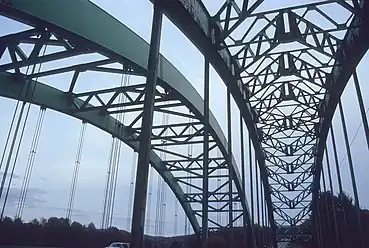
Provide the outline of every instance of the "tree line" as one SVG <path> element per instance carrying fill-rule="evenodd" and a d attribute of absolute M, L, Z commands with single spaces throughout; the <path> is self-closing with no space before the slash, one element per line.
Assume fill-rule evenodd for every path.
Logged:
<path fill-rule="evenodd" d="M 0 221 L 0 246 L 12 245 L 21 246 L 60 247 L 94 247 L 99 248 L 107 246 L 111 243 L 116 241 L 125 242 L 130 242 L 130 234 L 127 232 L 114 227 L 104 230 L 96 228 L 94 224 L 83 225 L 75 221 L 71 222 L 65 218 L 52 217 L 48 218 L 35 219 L 29 222 L 25 222 L 20 219 L 13 219 L 6 217 Z M 251 229 L 245 231 L 242 227 L 238 227 L 231 230 L 225 229 L 209 233 L 208 247 L 227 248 L 231 238 L 236 245 L 245 244 L 245 247 L 251 247 Z M 144 242 L 145 248 L 193 248 L 200 247 L 200 241 L 196 235 L 186 235 L 188 236 L 165 237 L 158 237 L 146 236 Z M 260 246 L 268 243 L 268 235 L 270 239 L 271 231 L 256 225 L 254 227 L 254 236 L 258 238 L 256 241 Z"/>
<path fill-rule="evenodd" d="M 107 246 L 111 243 L 117 241 L 126 242 L 130 242 L 130 234 L 127 232 L 114 227 L 104 230 L 96 228 L 94 224 L 83 225 L 75 221 L 71 222 L 65 218 L 52 217 L 48 218 L 35 219 L 29 222 L 25 222 L 20 219 L 13 219 L 6 217 L 0 221 L 0 245 L 34 246 L 57 247 L 94 247 L 99 248 Z M 307 241 L 303 235 L 300 240 L 296 240 L 305 248 L 315 247 L 318 240 L 322 248 L 338 248 L 338 241 L 341 247 L 360 247 L 363 242 L 365 247 L 369 247 L 369 211 L 364 209 L 359 210 L 359 216 L 361 220 L 361 233 L 358 223 L 358 211 L 351 198 L 345 194 L 334 195 L 330 192 L 323 192 L 317 200 L 317 207 L 308 220 L 291 231 L 316 234 L 314 239 Z M 258 247 L 269 247 L 272 243 L 272 237 L 273 233 L 270 228 L 254 225 L 253 232 L 254 240 L 252 238 L 252 233 L 250 228 L 245 229 L 241 227 L 236 227 L 231 230 L 227 229 L 223 229 L 209 233 L 208 247 L 224 248 L 229 247 L 229 242 L 233 242 L 239 247 L 252 247 L 252 241 L 255 241 Z M 148 236 L 145 237 L 144 244 L 145 248 L 193 248 L 200 247 L 200 242 L 197 236 L 193 235 L 161 238 Z M 282 228 L 279 232 L 289 231 Z"/>
<path fill-rule="evenodd" d="M 366 209 L 358 209 L 355 205 L 352 198 L 343 192 L 334 196 L 330 191 L 321 193 L 317 201 L 317 209 L 313 212 L 307 227 L 311 233 L 315 233 L 315 237 L 314 244 L 320 243 L 320 247 L 328 248 L 347 247 L 369 247 L 369 211 Z"/>
<path fill-rule="evenodd" d="M 34 246 L 57 247 L 104 247 L 115 241 L 124 241 L 129 242 L 129 234 L 126 232 L 113 227 L 106 230 L 97 229 L 93 223 L 87 225 L 83 225 L 77 222 L 71 222 L 65 218 L 51 217 L 47 219 L 43 218 L 39 219 L 35 219 L 29 222 L 24 222 L 20 219 L 12 219 L 9 217 L 4 217 L 0 223 L 0 245 Z"/>

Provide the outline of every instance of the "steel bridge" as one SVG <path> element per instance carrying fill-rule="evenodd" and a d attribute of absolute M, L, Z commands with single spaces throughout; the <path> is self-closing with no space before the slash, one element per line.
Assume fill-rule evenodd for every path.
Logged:
<path fill-rule="evenodd" d="M 241 220 L 242 226 L 251 228 L 246 247 L 276 247 L 277 243 L 312 240 L 317 247 L 323 247 L 319 219 L 312 222 L 313 229 L 292 232 L 290 228 L 299 227 L 318 211 L 317 202 L 322 192 L 323 158 L 326 153 L 327 138 L 335 138 L 331 122 L 337 107 L 341 117 L 354 192 L 355 205 L 360 212 L 360 207 L 341 97 L 350 78 L 354 79 L 363 124 L 369 149 L 369 132 L 365 109 L 356 68 L 368 49 L 369 41 L 369 0 L 343 0 L 297 1 L 285 7 L 268 8 L 270 0 L 224 0 L 215 11 L 210 12 L 201 0 L 151 0 L 154 10 L 150 44 L 109 14 L 87 0 L 51 1 L 0 0 L 0 11 L 2 15 L 31 27 L 25 31 L 9 33 L 0 37 L 0 58 L 8 56 L 9 60 L 0 60 L 0 96 L 21 101 L 23 110 L 28 103 L 69 115 L 102 129 L 131 147 L 138 155 L 132 226 L 132 248 L 142 248 L 150 164 L 160 175 L 173 192 L 194 230 L 206 248 L 209 232 L 234 228 Z M 186 78 L 164 57 L 159 53 L 163 15 L 169 18 L 191 41 L 204 56 L 204 99 Z M 117 75 L 130 75 L 140 79 L 134 84 L 94 91 L 76 92 L 75 87 L 84 73 L 93 71 Z M 225 135 L 209 107 L 209 70 L 211 64 L 227 87 L 227 131 Z M 231 98 L 235 101 L 240 113 L 241 148 L 232 145 Z M 63 91 L 47 84 L 52 75 L 71 74 L 67 83 L 69 90 Z M 271 230 L 272 235 L 262 235 L 263 241 L 259 243 L 260 235 L 252 230 L 257 218 L 259 224 Z M 94 59 L 87 61 L 81 59 L 75 64 L 60 62 L 72 58 L 81 58 L 86 55 Z M 154 117 L 160 114 L 169 115 L 172 121 L 157 122 Z M 237 164 L 234 155 L 235 148 L 241 150 L 241 164 Z M 226 217 L 226 224 L 213 214 L 222 212 Z M 116 116 L 124 113 L 133 118 L 123 120 Z M 252 173 L 260 173 L 260 182 L 254 181 Z M 334 147 L 335 162 L 339 179 L 337 152 Z M 8 173 L 9 162 L 0 168 Z M 190 143 L 194 148 L 190 155 L 187 148 Z M 245 192 L 251 187 L 251 198 Z M 122 102 L 117 101 L 122 95 L 126 100 Z M 22 45 L 32 47 L 26 52 Z M 235 246 L 230 238 L 230 247 Z M 248 133 L 249 144 L 244 133 Z M 4 187 L 3 181 L 0 196 Z"/>

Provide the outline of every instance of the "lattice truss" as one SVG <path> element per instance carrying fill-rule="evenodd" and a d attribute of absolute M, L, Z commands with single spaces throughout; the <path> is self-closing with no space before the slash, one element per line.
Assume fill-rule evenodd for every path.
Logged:
<path fill-rule="evenodd" d="M 299 224 L 309 216 L 312 195 L 311 190 L 313 177 L 312 173 L 318 133 L 317 126 L 319 119 L 319 108 L 324 96 L 329 90 L 326 86 L 326 81 L 335 63 L 336 52 L 353 18 L 360 6 L 358 2 L 333 0 L 321 1 L 283 1 L 265 0 L 243 1 L 227 0 L 219 9 L 214 18 L 221 27 L 222 31 L 219 36 L 220 44 L 228 48 L 232 55 L 239 65 L 239 74 L 242 80 L 250 102 L 257 115 L 256 123 L 259 141 L 261 143 L 267 170 L 275 221 L 280 226 L 290 225 L 294 226 Z M 297 6 L 285 6 L 289 4 Z"/>
<path fill-rule="evenodd" d="M 119 113 L 124 113 L 123 123 L 116 123 L 117 130 L 123 124 L 137 136 L 129 142 L 138 142 L 140 133 L 145 91 L 145 70 L 125 59 L 76 35 L 58 31 L 49 26 L 38 25 L 33 27 L 26 27 L 24 31 L 16 32 L 9 31 L 6 35 L 0 36 L 0 73 L 10 73 L 19 78 L 20 83 L 24 80 L 34 80 L 47 84 L 59 85 L 59 89 L 66 88 L 65 95 L 71 103 L 67 106 L 69 113 L 84 112 L 97 112 L 101 115 L 108 116 L 115 116 Z M 196 111 L 193 105 L 182 97 L 167 84 L 159 79 L 155 99 L 155 107 L 152 140 L 152 149 L 162 160 L 165 165 L 165 171 L 161 171 L 156 168 L 161 175 L 171 173 L 174 177 L 177 185 L 182 188 L 184 203 L 190 204 L 192 213 L 200 224 L 202 213 L 203 147 L 204 126 L 202 114 Z M 243 217 L 243 210 L 239 193 L 240 185 L 229 179 L 226 144 L 220 142 L 226 138 L 217 136 L 212 128 L 210 128 L 209 155 L 209 195 L 208 199 L 209 223 L 209 229 L 217 229 L 229 226 L 228 218 L 230 197 L 233 203 L 233 225 L 238 224 Z M 122 74 L 130 75 L 130 83 L 123 86 L 120 83 Z M 97 90 L 86 90 L 83 85 L 99 85 Z M 113 79 L 117 82 L 116 87 L 108 87 Z M 229 184 L 232 184 L 233 192 L 229 192 Z M 234 171 L 235 175 L 237 181 L 238 172 Z"/>

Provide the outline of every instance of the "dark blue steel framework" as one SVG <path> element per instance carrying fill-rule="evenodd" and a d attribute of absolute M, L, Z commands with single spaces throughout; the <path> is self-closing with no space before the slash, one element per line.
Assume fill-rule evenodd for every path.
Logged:
<path fill-rule="evenodd" d="M 259 0 L 253 1 L 226 1 L 215 15 L 211 16 L 202 1 L 168 1 L 165 8 L 168 16 L 195 44 L 203 53 L 208 55 L 213 65 L 231 91 L 244 119 L 253 142 L 264 186 L 267 190 L 266 199 L 268 205 L 269 219 L 274 230 L 279 226 L 287 225 L 296 226 L 309 217 L 320 190 L 320 177 L 326 140 L 333 115 L 342 93 L 351 75 L 368 48 L 368 27 L 369 5 L 368 1 L 321 1 L 293 6 L 287 8 L 258 12 L 257 8 L 268 1 Z M 349 13 L 345 20 L 334 20 L 334 12 L 324 6 L 341 8 Z M 277 240 L 292 240 L 295 235 L 277 234 Z M 330 23 L 330 28 L 320 27 L 322 20 Z M 314 13 L 315 20 L 309 17 L 309 13 Z M 233 35 L 238 29 L 242 31 Z M 242 7 L 236 3 L 242 2 Z M 293 45 L 286 48 L 286 44 Z"/>
<path fill-rule="evenodd" d="M 196 233 L 202 233 L 205 246 L 208 229 L 230 228 L 237 219 L 242 218 L 245 225 L 251 225 L 251 220 L 244 192 L 244 172 L 241 179 L 231 152 L 230 125 L 228 131 L 228 142 L 208 108 L 208 94 L 205 86 L 205 103 L 179 72 L 164 58 L 158 55 L 159 44 L 153 45 L 159 39 L 162 12 L 171 19 L 205 56 L 205 85 L 208 85 L 209 61 L 224 81 L 229 92 L 235 100 L 248 129 L 254 148 L 264 190 L 264 195 L 268 212 L 267 217 L 274 232 L 281 226 L 297 226 L 307 219 L 313 210 L 320 191 L 320 180 L 323 156 L 332 118 L 346 84 L 369 46 L 369 2 L 334 0 L 321 1 L 279 9 L 259 12 L 258 8 L 268 0 L 244 1 L 227 0 L 212 17 L 201 0 L 152 0 L 157 12 L 153 24 L 151 52 L 149 56 L 149 45 L 109 15 L 87 1 L 47 1 L 42 9 L 32 1 L 0 1 L 0 10 L 3 15 L 34 27 L 24 32 L 0 37 L 0 55 L 9 52 L 12 62 L 0 65 L 0 95 L 33 103 L 77 117 L 102 129 L 121 139 L 134 149 L 141 151 L 138 166 L 148 170 L 147 160 L 161 174 L 180 202 Z M 145 100 L 147 87 L 143 84 L 92 92 L 74 93 L 73 89 L 81 73 L 87 70 L 136 75 L 147 77 L 147 85 L 153 84 L 152 98 Z M 98 53 L 105 58 L 93 62 L 51 69 L 29 74 L 23 72 L 25 67 L 80 55 Z M 134 217 L 132 231 L 137 239 L 134 244 L 140 246 L 145 210 L 146 189 L 136 189 Z M 180 154 L 171 154 L 180 158 L 164 161 L 154 152 L 164 152 L 162 147 L 179 146 L 190 142 L 203 145 L 202 152 L 195 158 Z M 120 111 L 114 100 L 120 93 L 129 97 L 128 111 L 140 113 L 132 123 L 122 125 L 109 116 Z M 63 92 L 37 82 L 40 77 L 73 71 L 69 92 Z M 163 126 L 152 126 L 150 108 L 155 112 L 165 112 L 187 120 Z M 146 115 L 147 132 L 152 128 L 152 142 L 143 146 L 139 119 Z M 183 186 L 189 176 L 179 175 L 179 171 L 189 173 L 192 179 L 199 179 L 198 185 L 188 185 L 194 189 L 191 194 L 184 193 Z M 227 224 L 218 223 L 209 217 L 208 212 L 227 212 L 229 216 Z M 63 49 L 53 54 L 41 55 L 41 50 L 45 45 L 58 47 Z M 335 20 L 327 5 L 345 13 L 346 18 Z M 294 240 L 296 235 L 275 233 L 275 241 Z M 215 187 L 211 181 L 219 177 L 218 169 L 227 180 L 221 187 Z M 20 48 L 20 43 L 35 44 L 32 52 L 27 56 Z M 114 93 L 114 97 L 105 103 L 99 96 L 104 93 Z M 107 65 L 120 62 L 124 69 L 111 68 Z M 99 107 L 89 103 L 94 97 L 99 101 Z M 54 11 L 65 11 L 69 17 L 58 15 Z M 222 157 L 216 157 L 212 151 L 219 149 Z M 122 43 L 137 47 L 134 51 Z M 233 209 L 235 202 L 240 204 L 241 208 Z M 147 181 L 147 175 L 142 174 L 140 178 Z M 188 133 L 189 128 L 196 130 L 193 134 Z M 102 27 L 108 27 L 113 31 L 107 32 Z M 322 20 L 330 25 L 322 27 Z M 170 128 L 173 134 L 165 136 Z M 173 128 L 183 128 L 178 133 Z M 312 14 L 320 18 L 311 19 Z M 81 11 L 88 14 L 80 16 Z M 97 22 L 106 24 L 92 25 Z"/>

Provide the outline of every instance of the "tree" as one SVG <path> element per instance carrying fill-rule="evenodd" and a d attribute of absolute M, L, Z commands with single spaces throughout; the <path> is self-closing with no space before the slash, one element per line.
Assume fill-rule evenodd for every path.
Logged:
<path fill-rule="evenodd" d="M 70 226 L 66 218 L 51 217 L 47 220 L 43 218 L 39 219 L 40 220 L 35 219 L 27 223 L 24 222 L 20 219 L 13 221 L 10 217 L 6 217 L 0 221 L 0 246 L 5 245 L 21 246 L 26 244 L 33 247 L 85 247 L 98 248 L 103 247 L 109 244 L 113 241 L 129 241 L 129 234 L 126 232 L 120 231 L 116 228 L 111 228 L 109 232 L 102 232 L 96 229 L 94 224 L 92 222 L 86 227 L 77 222 L 73 222 Z"/>
<path fill-rule="evenodd" d="M 41 225 L 44 226 L 47 224 L 47 219 L 43 217 L 41 217 L 39 222 L 40 222 Z"/>
<path fill-rule="evenodd" d="M 34 219 L 29 223 L 34 226 L 39 226 L 40 224 L 39 220 L 36 218 Z"/>
<path fill-rule="evenodd" d="M 71 228 L 75 230 L 82 230 L 83 229 L 83 225 L 78 222 L 74 221 L 73 221 L 71 225 Z"/>
<path fill-rule="evenodd" d="M 92 222 L 88 224 L 87 228 L 90 230 L 95 230 L 96 228 L 93 222 Z"/>
<path fill-rule="evenodd" d="M 342 247 L 361 247 L 361 242 L 356 208 L 351 197 L 344 193 L 340 193 L 337 197 L 330 192 L 322 192 L 317 200 L 316 211 L 314 211 L 311 218 L 313 223 L 310 227 L 310 233 L 314 233 L 314 225 L 318 225 L 319 231 L 320 241 L 325 248 L 337 247 L 337 242 L 339 242 Z M 361 215 L 362 217 L 365 211 L 361 209 Z M 366 239 L 368 239 L 367 235 L 364 235 Z"/>
<path fill-rule="evenodd" d="M 20 218 L 15 218 L 13 222 L 15 225 L 21 226 L 23 223 L 22 219 Z"/>
<path fill-rule="evenodd" d="M 3 218 L 2 222 L 5 226 L 9 226 L 13 224 L 13 222 L 11 218 L 10 217 L 6 217 L 4 218 Z"/>
<path fill-rule="evenodd" d="M 47 221 L 46 226 L 51 227 L 68 227 L 69 225 L 69 220 L 65 218 L 50 217 Z"/>

